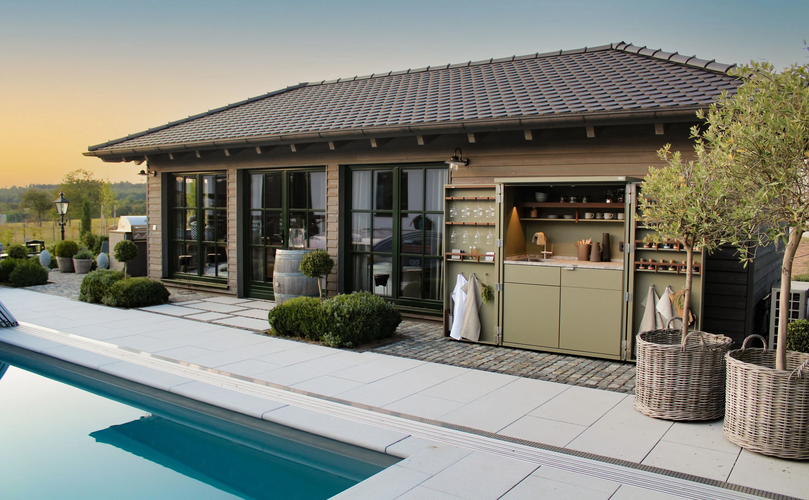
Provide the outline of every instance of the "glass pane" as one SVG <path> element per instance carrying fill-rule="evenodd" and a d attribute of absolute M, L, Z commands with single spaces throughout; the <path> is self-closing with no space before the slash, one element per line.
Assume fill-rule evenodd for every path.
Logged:
<path fill-rule="evenodd" d="M 283 244 L 282 217 L 280 212 L 266 212 L 265 216 L 266 226 L 266 238 L 264 244 L 282 246 Z"/>
<path fill-rule="evenodd" d="M 203 241 L 215 241 L 215 225 L 214 210 L 206 210 L 203 212 L 204 218 L 204 226 Z"/>
<path fill-rule="evenodd" d="M 174 203 L 176 208 L 181 208 L 186 206 L 186 202 L 184 194 L 184 189 L 185 181 L 184 177 L 179 176 L 175 178 L 175 198 Z"/>
<path fill-rule="evenodd" d="M 446 182 L 446 169 L 427 169 L 426 172 L 427 179 L 425 196 L 426 202 L 426 211 L 443 211 L 444 191 L 444 186 Z"/>
<path fill-rule="evenodd" d="M 186 272 L 193 274 L 197 274 L 198 264 L 197 248 L 198 248 L 197 244 L 193 243 L 188 243 L 185 247 L 185 253 L 179 256 L 181 266 L 186 268 Z M 186 264 L 183 266 L 183 262 Z"/>
<path fill-rule="evenodd" d="M 202 192 L 202 208 L 211 208 L 215 207 L 215 176 L 202 176 L 202 183 L 203 187 Z"/>
<path fill-rule="evenodd" d="M 263 281 L 264 277 L 263 275 L 264 265 L 263 261 L 264 249 L 262 248 L 252 248 L 250 252 L 250 279 L 253 281 Z"/>
<path fill-rule="evenodd" d="M 353 291 L 372 291 L 372 289 L 369 278 L 370 272 L 370 256 L 361 254 L 353 256 Z"/>
<path fill-rule="evenodd" d="M 203 276 L 216 276 L 217 265 L 217 261 L 219 257 L 218 252 L 217 246 L 212 244 L 203 244 L 205 259 L 205 265 L 203 269 Z M 220 251 L 224 249 L 223 247 L 220 247 Z"/>
<path fill-rule="evenodd" d="M 420 229 L 414 229 L 413 219 L 408 224 L 404 224 L 405 219 L 403 219 L 403 223 L 401 227 L 401 236 L 400 240 L 401 250 L 402 253 L 417 254 L 421 254 L 422 250 L 423 232 L 421 228 L 423 219 L 421 215 L 415 216 L 411 215 L 407 217 L 411 219 L 418 218 L 418 224 L 414 224 Z"/>
<path fill-rule="evenodd" d="M 309 239 L 308 244 L 308 248 L 321 249 L 326 249 L 326 217 L 324 212 L 315 212 L 309 214 L 309 218 L 308 231 L 307 235 Z"/>
<path fill-rule="evenodd" d="M 374 288 L 373 292 L 378 295 L 387 296 L 391 296 L 392 290 L 392 257 L 388 256 L 373 255 L 373 263 L 372 274 L 374 282 Z"/>
<path fill-rule="evenodd" d="M 174 239 L 187 239 L 186 234 L 186 214 L 184 210 L 177 210 L 174 214 L 174 224 L 175 232 Z"/>
<path fill-rule="evenodd" d="M 216 266 L 216 274 L 218 277 L 227 278 L 228 274 L 227 251 L 226 247 L 218 244 L 216 255 L 217 255 Z"/>
<path fill-rule="evenodd" d="M 375 214 L 373 221 L 374 226 L 373 233 L 373 250 L 379 252 L 393 252 L 393 232 L 391 227 L 392 221 L 390 217 L 381 217 Z"/>
<path fill-rule="evenodd" d="M 275 248 L 265 248 L 266 261 L 266 265 L 264 279 L 265 282 L 272 282 L 276 250 Z"/>
<path fill-rule="evenodd" d="M 215 240 L 219 242 L 227 242 L 227 216 L 226 211 L 220 210 L 215 211 L 216 223 L 216 227 Z"/>
<path fill-rule="evenodd" d="M 304 248 L 305 246 L 307 217 L 307 212 L 289 212 L 289 238 L 286 245 L 290 248 Z"/>
<path fill-rule="evenodd" d="M 265 193 L 264 208 L 282 208 L 282 173 L 269 173 L 265 175 Z"/>
<path fill-rule="evenodd" d="M 371 213 L 354 213 L 352 216 L 352 221 L 351 240 L 352 250 L 359 251 L 370 251 L 370 227 Z"/>
<path fill-rule="evenodd" d="M 402 171 L 401 176 L 400 191 L 401 189 L 400 198 L 401 210 L 405 211 L 410 210 L 414 210 L 419 211 L 423 210 L 424 202 L 423 169 L 409 169 Z"/>
<path fill-rule="evenodd" d="M 370 210 L 371 206 L 370 198 L 371 190 L 371 171 L 354 171 L 352 174 L 352 209 Z"/>
<path fill-rule="evenodd" d="M 427 259 L 424 268 L 426 276 L 424 278 L 425 283 L 423 288 L 424 290 L 424 298 L 432 300 L 442 300 L 443 292 L 443 259 Z"/>
<path fill-rule="evenodd" d="M 185 252 L 185 243 L 177 243 L 174 247 L 174 257 L 175 259 L 174 264 L 176 272 L 186 273 L 189 261 Z"/>
<path fill-rule="evenodd" d="M 379 210 L 393 210 L 393 171 L 373 171 L 374 179 L 374 209 Z"/>
<path fill-rule="evenodd" d="M 429 215 L 425 215 L 425 230 L 424 253 L 426 255 L 442 256 L 444 252 L 442 246 L 443 244 L 444 217 L 440 214 L 431 214 Z"/>
<path fill-rule="evenodd" d="M 198 225 L 196 215 L 196 210 L 189 210 L 185 213 L 187 214 L 186 225 L 186 239 L 196 240 L 198 235 L 198 231 L 197 229 Z"/>
<path fill-rule="evenodd" d="M 263 227 L 262 224 L 262 211 L 251 211 L 250 216 L 250 222 L 251 226 L 250 233 L 250 244 L 262 244 Z"/>
<path fill-rule="evenodd" d="M 298 172 L 289 174 L 289 208 L 307 208 L 308 189 L 307 188 L 307 173 Z"/>
<path fill-rule="evenodd" d="M 257 208 L 263 208 L 263 174 L 252 174 L 250 177 L 250 208 L 256 209 Z"/>
<path fill-rule="evenodd" d="M 187 207 L 195 208 L 197 207 L 196 192 L 196 178 L 191 177 L 187 177 L 185 180 L 185 202 Z"/>
<path fill-rule="evenodd" d="M 413 257 L 403 257 L 402 262 L 400 278 L 400 297 L 421 298 L 422 277 L 421 258 Z"/>
<path fill-rule="evenodd" d="M 216 196 L 216 208 L 227 208 L 227 180 L 226 176 L 222 175 L 218 175 L 216 178 L 216 184 L 215 188 Z"/>
<path fill-rule="evenodd" d="M 326 172 L 312 172 L 310 175 L 310 197 L 309 208 L 314 209 L 325 210 L 326 206 Z"/>

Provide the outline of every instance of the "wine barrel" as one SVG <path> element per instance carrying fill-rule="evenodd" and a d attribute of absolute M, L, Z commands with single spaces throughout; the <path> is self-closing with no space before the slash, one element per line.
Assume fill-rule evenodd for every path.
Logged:
<path fill-rule="evenodd" d="M 280 304 L 292 298 L 301 296 L 318 297 L 318 291 L 317 278 L 309 278 L 304 276 L 300 271 L 300 264 L 304 255 L 313 250 L 288 250 L 278 249 L 276 252 L 273 274 L 273 290 L 276 303 Z"/>

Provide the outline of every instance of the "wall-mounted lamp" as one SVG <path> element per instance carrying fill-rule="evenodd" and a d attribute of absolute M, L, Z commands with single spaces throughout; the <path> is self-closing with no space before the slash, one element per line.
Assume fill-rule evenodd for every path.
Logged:
<path fill-rule="evenodd" d="M 145 169 L 147 170 L 141 170 L 137 175 L 143 176 L 147 176 L 149 175 L 153 176 L 157 176 L 157 172 L 149 169 Z"/>
<path fill-rule="evenodd" d="M 449 170 L 457 170 L 461 166 L 466 166 L 469 164 L 469 160 L 462 157 L 462 152 L 460 148 L 455 148 L 455 153 L 448 161 L 444 162 L 449 165 Z"/>

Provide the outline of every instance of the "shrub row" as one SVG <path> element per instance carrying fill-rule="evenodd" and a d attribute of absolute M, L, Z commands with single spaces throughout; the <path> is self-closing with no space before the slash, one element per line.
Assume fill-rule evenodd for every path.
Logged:
<path fill-rule="evenodd" d="M 168 302 L 170 294 L 163 284 L 145 277 L 124 279 L 124 273 L 119 271 L 100 269 L 89 273 L 83 278 L 80 288 L 79 300 L 87 302 L 97 303 L 99 302 L 112 307 L 132 308 L 163 304 Z"/>
<path fill-rule="evenodd" d="M 368 292 L 356 292 L 320 301 L 316 298 L 304 297 L 295 298 L 277 306 L 269 312 L 268 317 L 273 333 L 282 336 L 293 336 L 321 342 L 332 347 L 355 347 L 368 342 L 392 336 L 402 320 L 401 314 L 394 306 L 378 296 Z"/>
<path fill-rule="evenodd" d="M 30 258 L 14 258 L 8 257 L 0 262 L 0 282 L 10 282 L 19 287 L 23 287 L 46 284 L 48 280 L 48 270 L 41 265 L 36 257 Z"/>

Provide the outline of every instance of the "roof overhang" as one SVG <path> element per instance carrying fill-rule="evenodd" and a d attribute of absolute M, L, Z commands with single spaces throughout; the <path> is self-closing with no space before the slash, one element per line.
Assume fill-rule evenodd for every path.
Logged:
<path fill-rule="evenodd" d="M 106 162 L 128 162 L 149 155 L 225 149 L 283 145 L 379 138 L 407 137 L 421 135 L 437 135 L 546 129 L 633 124 L 692 122 L 697 120 L 696 111 L 706 109 L 708 105 L 701 107 L 692 106 L 674 109 L 641 111 L 636 110 L 530 117 L 417 124 L 406 126 L 380 127 L 336 130 L 218 140 L 188 142 L 131 148 L 106 148 L 83 152 L 84 156 L 97 157 Z"/>

